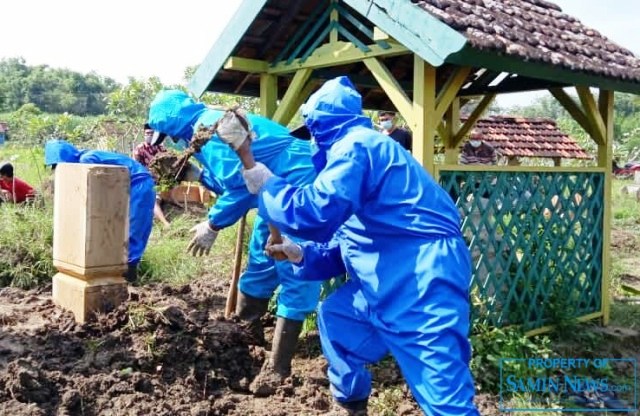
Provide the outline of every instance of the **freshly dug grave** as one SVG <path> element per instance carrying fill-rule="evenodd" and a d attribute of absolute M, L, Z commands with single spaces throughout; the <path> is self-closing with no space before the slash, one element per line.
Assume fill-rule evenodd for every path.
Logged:
<path fill-rule="evenodd" d="M 325 361 L 321 354 L 317 336 L 312 333 L 302 337 L 293 364 L 294 373 L 273 397 L 255 398 L 248 392 L 248 386 L 261 367 L 267 352 L 251 335 L 250 331 L 237 319 L 226 320 L 222 315 L 228 284 L 215 280 L 200 280 L 181 287 L 161 285 L 131 288 L 129 302 L 89 324 L 77 325 L 71 314 L 53 305 L 50 299 L 51 286 L 30 291 L 8 288 L 0 289 L 0 414 L 23 415 L 268 415 L 323 415 L 331 406 Z M 402 415 L 421 415 L 393 362 L 373 368 L 376 387 L 373 394 L 374 402 L 379 395 L 390 395 L 389 399 L 380 399 L 369 414 Z M 264 318 L 268 341 L 274 320 L 268 316 Z M 394 395 L 388 394 L 390 385 Z"/>

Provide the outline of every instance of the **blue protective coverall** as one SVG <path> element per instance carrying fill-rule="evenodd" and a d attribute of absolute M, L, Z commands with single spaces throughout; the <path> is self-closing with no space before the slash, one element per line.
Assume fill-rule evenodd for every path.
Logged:
<path fill-rule="evenodd" d="M 270 298 L 280 284 L 276 316 L 299 321 L 304 320 L 307 314 L 315 310 L 319 299 L 321 282 L 317 281 L 302 282 L 294 278 L 292 266 L 289 262 L 276 262 L 263 253 L 269 233 L 268 226 L 261 216 L 256 216 L 250 241 L 247 267 L 239 279 L 239 289 L 245 294 L 262 299 Z M 200 182 L 218 195 L 216 203 L 210 210 L 208 216 L 210 224 L 219 229 L 227 227 L 235 223 L 250 209 L 257 207 L 257 196 L 248 192 L 241 174 L 242 165 L 235 151 L 214 135 L 195 157 L 204 166 Z M 302 185 L 312 182 L 316 172 L 311 164 L 309 143 L 292 137 L 285 127 L 266 118 L 250 114 L 248 118 L 255 134 L 251 147 L 255 160 L 263 163 L 293 184 Z M 190 141 L 198 125 L 211 126 L 223 115 L 223 111 L 207 108 L 204 104 L 196 102 L 181 90 L 166 90 L 158 93 L 150 107 L 148 122 L 153 129 L 167 134 L 174 138 Z"/>
<path fill-rule="evenodd" d="M 71 163 L 98 164 L 123 166 L 128 169 L 130 177 L 129 224 L 128 259 L 129 266 L 136 266 L 140 261 L 145 249 L 152 229 L 155 198 L 154 181 L 149 171 L 141 164 L 125 155 L 113 152 L 94 150 L 80 150 L 71 144 L 63 140 L 50 140 L 45 145 L 45 164 L 49 166 L 60 163 Z"/>
<path fill-rule="evenodd" d="M 373 130 L 370 120 L 362 114 L 361 98 L 347 77 L 341 77 L 326 82 L 303 106 L 303 117 L 319 149 L 312 159 L 320 171 L 312 185 L 298 187 L 277 175 L 269 179 L 260 192 L 259 213 L 286 233 L 311 242 L 303 243 L 303 260 L 296 268 L 296 275 L 302 279 L 328 278 L 346 271 L 350 279 L 319 306 L 318 321 L 323 351 L 329 363 L 329 378 L 334 397 L 340 402 L 362 401 L 370 395 L 371 376 L 365 365 L 379 360 L 390 352 L 396 359 L 418 403 L 426 414 L 441 416 L 478 415 L 473 403 L 474 385 L 468 365 L 470 357 L 469 330 L 469 288 L 471 276 L 470 253 L 461 235 L 459 214 L 451 199 L 414 158 L 394 140 Z"/>

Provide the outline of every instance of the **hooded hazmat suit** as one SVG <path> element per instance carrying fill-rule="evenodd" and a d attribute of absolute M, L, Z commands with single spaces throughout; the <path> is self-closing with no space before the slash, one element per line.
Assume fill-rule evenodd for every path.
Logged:
<path fill-rule="evenodd" d="M 301 282 L 294 278 L 291 264 L 287 262 L 276 262 L 263 253 L 269 233 L 268 226 L 261 216 L 256 216 L 249 246 L 248 264 L 239 281 L 239 291 L 259 299 L 270 298 L 280 283 L 281 287 L 278 297 L 277 316 L 298 321 L 304 320 L 307 314 L 315 310 L 319 298 L 320 281 Z M 227 227 L 235 223 L 250 209 L 257 207 L 257 196 L 248 192 L 241 174 L 242 165 L 236 153 L 215 135 L 195 156 L 203 167 L 201 183 L 218 194 L 217 202 L 208 213 L 209 223 L 219 229 Z M 309 143 L 292 137 L 286 128 L 266 118 L 250 114 L 248 118 L 255 134 L 251 147 L 255 160 L 261 162 L 293 184 L 303 185 L 311 182 L 316 174 L 311 164 Z M 214 110 L 196 102 L 181 90 L 166 90 L 158 93 L 150 107 L 148 122 L 152 129 L 189 143 L 198 126 L 211 126 L 223 115 L 224 111 Z"/>
<path fill-rule="evenodd" d="M 128 262 L 130 267 L 135 266 L 139 263 L 146 247 L 151 232 L 153 220 L 153 211 L 155 200 L 154 182 L 149 172 L 144 166 L 127 156 L 118 153 L 96 150 L 80 150 L 71 144 L 63 140 L 50 140 L 45 145 L 45 164 L 49 166 L 61 163 L 101 164 L 123 166 L 128 169 L 130 177 L 129 227 Z"/>
<path fill-rule="evenodd" d="M 473 403 L 474 387 L 468 364 L 470 359 L 469 328 L 469 289 L 471 274 L 470 253 L 461 235 L 459 214 L 451 199 L 410 154 L 392 139 L 373 130 L 370 120 L 362 114 L 361 98 L 347 77 L 339 77 L 325 83 L 303 106 L 303 116 L 319 150 L 313 157 L 314 164 L 320 171 L 312 185 L 298 187 L 277 176 L 271 177 L 261 189 L 259 213 L 287 234 L 310 241 L 302 244 L 304 254 L 301 263 L 296 265 L 296 275 L 302 279 L 328 278 L 346 271 L 350 279 L 319 306 L 318 321 L 323 351 L 329 363 L 329 376 L 332 392 L 337 401 L 346 404 L 365 401 L 371 392 L 371 376 L 364 365 L 380 360 L 389 352 L 395 357 L 418 403 L 426 414 L 442 416 L 478 415 Z"/>

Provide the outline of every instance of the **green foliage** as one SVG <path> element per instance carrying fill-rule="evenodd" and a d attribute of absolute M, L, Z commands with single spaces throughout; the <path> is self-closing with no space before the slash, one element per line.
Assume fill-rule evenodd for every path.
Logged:
<path fill-rule="evenodd" d="M 201 97 L 201 101 L 212 106 L 218 106 L 223 108 L 230 107 L 236 104 L 248 112 L 256 114 L 260 114 L 260 104 L 258 98 L 226 94 L 210 93 L 206 93 Z"/>
<path fill-rule="evenodd" d="M 500 359 L 518 359 L 531 357 L 538 358 L 549 358 L 552 354 L 550 338 L 543 336 L 528 338 L 518 327 L 496 328 L 481 324 L 475 324 L 473 333 L 470 338 L 473 352 L 470 367 L 475 376 L 480 391 L 487 391 L 496 394 L 500 389 Z M 502 368 L 519 377 L 526 377 L 543 375 L 543 369 L 531 368 L 522 361 L 506 360 L 502 362 Z"/>
<path fill-rule="evenodd" d="M 7 286 L 13 286 L 23 288 L 31 288 L 50 281 L 54 273 L 52 257 L 52 245 L 53 237 L 52 210 L 50 204 L 42 208 L 27 206 L 16 206 L 12 204 L 2 203 L 0 207 L 0 255 L 0 287 Z"/>
<path fill-rule="evenodd" d="M 108 114 L 118 120 L 131 122 L 138 124 L 142 124 L 147 120 L 149 105 L 157 92 L 164 88 L 158 77 L 152 77 L 146 80 L 138 80 L 130 77 L 128 85 L 119 87 L 109 94 L 107 98 L 107 106 Z"/>
<path fill-rule="evenodd" d="M 33 145 L 41 145 L 48 139 L 55 137 L 65 138 L 73 142 L 76 142 L 88 140 L 98 121 L 95 117 L 80 117 L 66 113 L 60 114 L 51 114 L 43 113 L 33 104 L 25 104 L 20 109 L 2 118 L 7 121 L 11 133 L 10 142 Z"/>
<path fill-rule="evenodd" d="M 108 93 L 114 89 L 116 85 L 115 81 L 109 78 L 102 77 L 94 73 L 82 74 L 65 69 L 50 68 L 46 65 L 28 66 L 23 58 L 12 58 L 0 60 L 0 112 L 7 112 L 14 111 L 26 104 L 31 103 L 44 112 L 51 113 L 68 113 L 78 115 L 95 115 L 102 114 L 105 109 L 104 99 Z"/>

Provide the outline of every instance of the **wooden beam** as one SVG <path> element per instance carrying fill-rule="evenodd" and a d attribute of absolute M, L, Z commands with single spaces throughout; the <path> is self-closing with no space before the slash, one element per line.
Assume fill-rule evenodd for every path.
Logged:
<path fill-rule="evenodd" d="M 432 176 L 435 172 L 434 159 L 434 147 L 436 127 L 441 121 L 434 118 L 436 103 L 436 69 L 416 54 L 414 57 L 414 93 L 413 98 L 414 118 L 413 116 L 414 123 L 412 127 L 413 135 L 413 155 Z"/>
<path fill-rule="evenodd" d="M 293 119 L 300 108 L 305 102 L 314 90 L 318 87 L 318 83 L 314 80 L 309 80 L 299 93 L 294 99 L 290 106 L 289 105 L 288 110 L 282 117 L 280 123 L 286 126 L 290 124 Z"/>
<path fill-rule="evenodd" d="M 389 70 L 378 58 L 366 58 L 364 63 L 387 95 L 398 111 L 409 125 L 414 125 L 414 119 L 413 104 L 391 72 Z"/>
<path fill-rule="evenodd" d="M 374 26 L 373 31 L 373 40 L 376 41 L 384 41 L 391 40 L 391 37 L 377 26 Z"/>
<path fill-rule="evenodd" d="M 456 69 L 449 77 L 439 92 L 436 101 L 435 119 L 440 121 L 443 117 L 445 112 L 451 104 L 462 86 L 466 80 L 471 71 L 471 67 L 461 67 Z"/>
<path fill-rule="evenodd" d="M 457 147 L 461 143 L 463 139 L 471 130 L 475 124 L 482 116 L 489 106 L 494 99 L 496 95 L 494 92 L 489 94 L 485 95 L 482 99 L 474 109 L 471 114 L 465 122 L 461 127 L 455 134 L 450 144 L 453 147 Z"/>
<path fill-rule="evenodd" d="M 269 68 L 268 72 L 274 74 L 282 74 L 294 72 L 300 69 L 307 68 L 315 69 L 318 68 L 340 66 L 362 61 L 367 58 L 376 57 L 386 57 L 407 54 L 412 52 L 401 44 L 390 44 L 391 48 L 385 49 L 376 44 L 368 45 L 370 52 L 364 52 L 349 42 L 338 41 L 332 44 L 328 43 L 318 48 L 302 63 L 300 59 L 296 59 L 289 64 L 285 62 L 281 63 Z"/>
<path fill-rule="evenodd" d="M 290 112 L 296 110 L 291 108 L 294 107 L 296 102 L 295 100 L 296 96 L 300 93 L 307 82 L 312 72 L 311 69 L 306 68 L 298 71 L 293 78 L 284 96 L 281 101 L 280 105 L 274 113 L 273 120 L 282 124 L 287 125 L 284 121 Z"/>
<path fill-rule="evenodd" d="M 603 325 L 608 325 L 610 316 L 610 304 L 611 302 L 609 289 L 610 285 L 610 271 L 611 262 L 610 249 L 612 214 L 612 170 L 613 150 L 614 128 L 614 91 L 600 90 L 598 105 L 598 112 L 601 117 L 605 127 L 604 133 L 604 143 L 598 146 L 598 166 L 604 169 L 604 199 L 603 203 L 604 211 L 603 217 L 602 266 L 601 268 L 602 278 L 601 288 L 602 292 L 602 310 L 603 314 L 602 321 Z"/>
<path fill-rule="evenodd" d="M 455 98 L 445 113 L 446 127 L 446 138 L 443 137 L 443 142 L 445 149 L 445 163 L 454 165 L 458 163 L 459 153 L 458 145 L 453 144 L 453 138 L 455 137 L 455 133 L 460 129 L 460 98 Z"/>
<path fill-rule="evenodd" d="M 549 91 L 563 107 L 585 131 L 593 138 L 594 136 L 591 132 L 591 125 L 588 119 L 583 110 L 576 101 L 560 88 L 550 88 Z"/>
<path fill-rule="evenodd" d="M 592 93 L 588 87 L 580 86 L 576 86 L 576 89 L 584 110 L 585 115 L 591 127 L 591 133 L 594 141 L 598 144 L 606 144 L 606 135 L 604 122 Z"/>
<path fill-rule="evenodd" d="M 230 56 L 223 65 L 223 69 L 227 70 L 231 70 L 243 72 L 254 73 L 263 73 L 267 72 L 269 67 L 269 63 L 265 61 L 253 59 Z"/>
<path fill-rule="evenodd" d="M 260 74 L 260 112 L 264 117 L 271 118 L 275 113 L 277 106 L 278 89 L 277 82 L 277 76 L 268 74 Z"/>
<path fill-rule="evenodd" d="M 339 18 L 339 14 L 338 9 L 334 6 L 336 6 L 337 2 L 336 0 L 330 0 L 330 7 L 332 7 L 331 13 L 330 16 L 330 22 L 334 22 L 337 23 Z M 334 43 L 338 41 L 338 30 L 337 25 L 334 25 L 330 32 L 330 43 Z M 298 3 L 304 3 L 300 1 L 299 1 Z"/>

